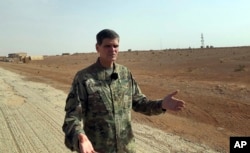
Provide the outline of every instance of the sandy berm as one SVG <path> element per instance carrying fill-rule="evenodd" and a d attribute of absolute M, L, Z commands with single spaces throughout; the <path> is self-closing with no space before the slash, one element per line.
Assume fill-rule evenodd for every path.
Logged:
<path fill-rule="evenodd" d="M 54 88 L 49 85 L 35 82 L 27 81 L 24 79 L 25 77 L 9 71 L 0 68 L 0 124 L 1 122 L 0 131 L 0 153 L 65 153 L 70 152 L 64 145 L 64 135 L 61 128 L 64 117 L 64 107 L 67 94 L 60 90 Z M 137 149 L 137 153 L 156 153 L 181 152 L 185 153 L 194 152 L 200 152 L 210 153 L 217 152 L 202 144 L 194 143 L 179 136 L 170 133 L 166 133 L 160 130 L 141 124 L 133 122 L 133 127 L 136 139 Z"/>

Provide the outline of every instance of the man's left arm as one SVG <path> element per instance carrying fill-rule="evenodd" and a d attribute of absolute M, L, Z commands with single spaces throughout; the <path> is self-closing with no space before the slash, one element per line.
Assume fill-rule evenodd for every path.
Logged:
<path fill-rule="evenodd" d="M 139 112 L 146 115 L 156 115 L 164 113 L 166 110 L 162 108 L 162 106 L 163 100 L 151 100 L 147 99 L 147 97 L 143 94 L 142 93 L 137 83 L 136 82 L 132 77 L 132 75 L 131 74 L 132 82 L 132 107 L 135 112 Z"/>
<path fill-rule="evenodd" d="M 176 91 L 168 95 L 164 98 L 161 100 L 150 100 L 143 94 L 142 93 L 138 85 L 135 81 L 136 80 L 132 79 L 133 81 L 132 90 L 133 88 L 133 102 L 132 106 L 134 111 L 142 113 L 146 115 L 157 115 L 166 112 L 166 110 L 178 111 L 183 109 L 185 106 L 185 102 L 174 97 L 178 92 L 179 91 Z"/>

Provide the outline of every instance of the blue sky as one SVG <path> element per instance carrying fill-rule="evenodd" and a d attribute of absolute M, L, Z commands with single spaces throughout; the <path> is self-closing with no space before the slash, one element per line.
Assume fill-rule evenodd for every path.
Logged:
<path fill-rule="evenodd" d="M 121 36 L 120 45 L 120 51 L 127 51 L 128 49 L 137 50 L 144 50 L 174 48 L 197 48 L 201 46 L 201 33 L 203 33 L 205 45 L 212 45 L 215 47 L 250 46 L 250 22 L 249 18 L 250 12 L 250 0 L 244 0 L 165 0 L 87 0 L 0 0 L 0 55 L 5 56 L 9 53 L 20 52 L 26 52 L 31 55 L 53 55 L 65 53 L 95 52 L 96 33 L 105 28 L 109 28 L 115 30 Z"/>

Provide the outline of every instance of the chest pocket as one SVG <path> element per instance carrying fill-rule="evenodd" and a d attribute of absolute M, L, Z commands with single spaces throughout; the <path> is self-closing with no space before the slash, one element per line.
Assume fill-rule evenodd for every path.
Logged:
<path fill-rule="evenodd" d="M 132 104 L 132 89 L 130 83 L 131 82 L 127 79 L 120 79 L 114 83 L 112 87 L 113 93 L 114 97 L 113 95 L 114 101 L 116 101 L 115 105 L 119 105 L 117 107 L 125 109 L 130 109 Z"/>
<path fill-rule="evenodd" d="M 110 113 L 112 109 L 112 104 L 111 97 L 110 95 L 108 86 L 102 81 L 91 79 L 89 79 L 85 82 L 88 95 L 88 113 L 89 113 L 94 117 L 106 115 Z"/>

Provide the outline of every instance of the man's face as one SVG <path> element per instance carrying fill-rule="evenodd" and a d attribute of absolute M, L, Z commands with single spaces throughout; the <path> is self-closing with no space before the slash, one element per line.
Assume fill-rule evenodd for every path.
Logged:
<path fill-rule="evenodd" d="M 101 45 L 96 44 L 96 49 L 99 54 L 100 59 L 103 64 L 106 63 L 104 64 L 112 63 L 117 59 L 119 48 L 119 38 L 112 39 L 107 38 L 103 39 L 103 40 Z"/>

